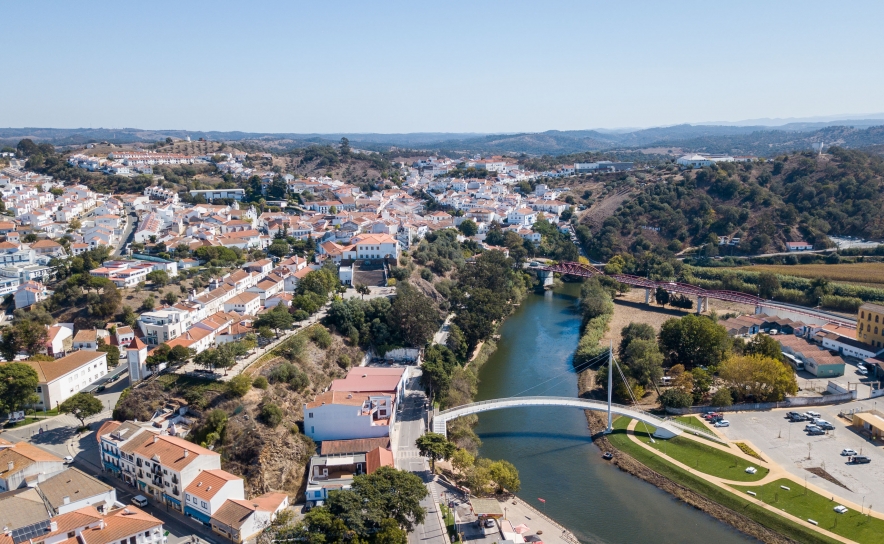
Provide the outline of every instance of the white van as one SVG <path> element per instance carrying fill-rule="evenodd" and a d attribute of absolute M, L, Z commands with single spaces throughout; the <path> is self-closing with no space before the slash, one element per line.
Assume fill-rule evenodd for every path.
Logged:
<path fill-rule="evenodd" d="M 131 499 L 131 502 L 137 506 L 142 507 L 144 507 L 148 505 L 148 503 L 147 498 L 142 495 L 137 495 Z"/>

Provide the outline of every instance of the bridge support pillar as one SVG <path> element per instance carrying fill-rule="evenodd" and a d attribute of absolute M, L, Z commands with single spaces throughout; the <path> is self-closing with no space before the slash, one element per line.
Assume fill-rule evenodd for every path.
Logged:
<path fill-rule="evenodd" d="M 543 287 L 546 288 L 552 287 L 554 283 L 554 272 L 546 270 L 538 270 L 538 277 L 541 281 Z"/>
<path fill-rule="evenodd" d="M 645 304 L 649 304 L 650 303 L 651 295 L 651 290 L 648 288 L 646 288 L 645 291 Z"/>
<path fill-rule="evenodd" d="M 707 310 L 708 310 L 708 297 L 698 296 L 697 301 L 697 309 L 696 314 L 700 314 Z"/>

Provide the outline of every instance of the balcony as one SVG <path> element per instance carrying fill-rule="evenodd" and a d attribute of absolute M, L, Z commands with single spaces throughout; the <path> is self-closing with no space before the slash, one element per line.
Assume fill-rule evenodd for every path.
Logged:
<path fill-rule="evenodd" d="M 178 484 L 179 482 L 177 475 L 173 475 L 171 480 L 173 484 Z"/>

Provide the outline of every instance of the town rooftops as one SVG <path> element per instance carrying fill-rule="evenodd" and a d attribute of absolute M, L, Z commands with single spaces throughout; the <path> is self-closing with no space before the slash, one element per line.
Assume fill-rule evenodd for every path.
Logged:
<path fill-rule="evenodd" d="M 40 524 L 45 524 L 44 532 L 49 526 L 50 515 L 42 498 L 36 489 L 25 487 L 0 494 L 0 526 L 12 531 Z M 12 543 L 13 539 L 8 537 L 8 543 Z"/>
<path fill-rule="evenodd" d="M 82 532 L 81 536 L 85 544 L 110 544 L 120 541 L 126 537 L 145 532 L 162 525 L 162 521 L 131 505 L 114 510 L 102 517 L 103 524 L 90 527 Z"/>
<path fill-rule="evenodd" d="M 316 408 L 325 405 L 337 405 L 362 406 L 366 401 L 370 399 L 370 395 L 366 393 L 355 393 L 344 391 L 327 391 L 316 395 L 313 401 L 306 403 L 305 408 L 310 409 Z"/>
<path fill-rule="evenodd" d="M 394 467 L 394 457 L 391 450 L 384 448 L 378 447 L 365 454 L 366 466 L 366 473 L 371 474 L 381 467 L 385 466 Z"/>

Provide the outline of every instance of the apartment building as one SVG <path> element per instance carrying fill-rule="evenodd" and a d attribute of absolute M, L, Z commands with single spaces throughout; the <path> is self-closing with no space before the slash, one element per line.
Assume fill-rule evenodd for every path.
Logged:
<path fill-rule="evenodd" d="M 220 454 L 201 447 L 178 437 L 150 432 L 138 434 L 119 449 L 121 459 L 125 458 L 130 465 L 134 464 L 136 487 L 140 492 L 184 514 L 184 491 L 203 470 L 220 470 Z"/>
<path fill-rule="evenodd" d="M 884 348 L 884 305 L 869 303 L 865 303 L 860 306 L 858 314 L 856 337 L 860 341 L 878 349 Z"/>
<path fill-rule="evenodd" d="M 37 409 L 48 408 L 54 408 L 101 377 L 107 374 L 106 353 L 86 350 L 80 350 L 50 362 L 25 360 L 20 362 L 32 367 L 38 375 L 38 385 L 36 391 L 38 399 L 36 405 Z"/>
<path fill-rule="evenodd" d="M 243 479 L 223 470 L 204 470 L 185 488 L 184 497 L 185 504 L 184 514 L 197 520 L 207 525 L 211 525 L 211 519 L 228 499 L 237 499 L 241 500 L 245 498 L 244 483 Z"/>

